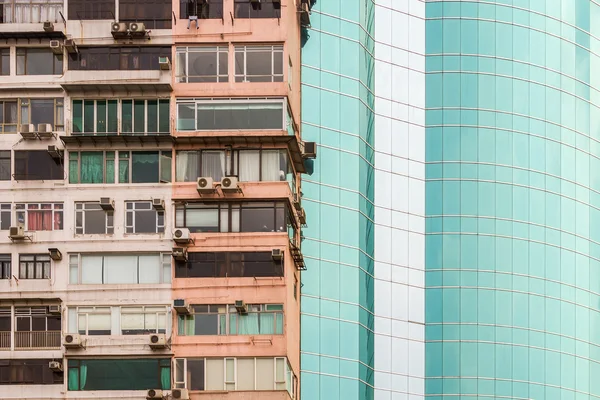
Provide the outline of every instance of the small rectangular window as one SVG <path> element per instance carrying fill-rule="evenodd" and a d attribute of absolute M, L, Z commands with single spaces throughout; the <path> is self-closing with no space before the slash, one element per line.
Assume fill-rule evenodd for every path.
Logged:
<path fill-rule="evenodd" d="M 69 152 L 69 183 L 73 184 L 114 183 L 115 164 L 115 155 L 114 151 L 85 151 L 80 152 Z"/>
<path fill-rule="evenodd" d="M 126 202 L 126 222 L 125 220 L 126 233 L 163 233 L 165 220 L 164 216 L 164 212 L 155 210 L 152 206 L 152 201 L 137 201 L 135 202 Z"/>
<path fill-rule="evenodd" d="M 170 283 L 170 263 L 165 263 L 164 260 L 168 254 L 160 253 L 149 253 L 147 254 L 83 254 L 76 256 L 70 258 L 70 283 L 75 284 L 149 284 Z"/>
<path fill-rule="evenodd" d="M 12 275 L 11 262 L 11 255 L 9 254 L 0 254 L 0 279 L 11 279 Z"/>
<path fill-rule="evenodd" d="M 114 234 L 113 211 L 107 211 L 103 210 L 98 202 L 77 202 L 75 205 L 75 234 Z"/>
<path fill-rule="evenodd" d="M 9 180 L 11 179 L 11 150 L 2 150 L 0 153 L 0 181 Z"/>
<path fill-rule="evenodd" d="M 145 391 L 151 388 L 169 390 L 171 383 L 171 364 L 169 358 L 155 359 L 146 358 L 96 359 L 75 359 L 68 359 L 67 385 L 69 391 L 92 391 L 111 390 L 120 391 L 134 390 Z"/>
<path fill-rule="evenodd" d="M 158 333 L 166 333 L 167 315 L 167 308 L 164 306 L 141 306 L 137 307 L 121 307 L 121 334 L 126 335 L 138 335 Z"/>
<path fill-rule="evenodd" d="M 223 0 L 180 0 L 180 19 L 187 19 L 190 17 L 196 17 L 199 19 L 223 19 Z"/>
<path fill-rule="evenodd" d="M 196 47 L 177 47 L 176 54 L 176 76 L 177 82 L 189 83 L 202 82 L 228 82 L 228 46 L 198 46 Z"/>
<path fill-rule="evenodd" d="M 235 82 L 283 82 L 283 45 L 235 45 Z"/>
<path fill-rule="evenodd" d="M 10 75 L 10 48 L 3 48 L 1 49 L 0 50 L 0 75 Z"/>
<path fill-rule="evenodd" d="M 63 54 L 54 54 L 50 48 L 41 48 L 19 47 L 17 49 L 17 75 L 59 75 L 63 73 Z"/>
<path fill-rule="evenodd" d="M 111 335 L 111 307 L 76 307 L 77 329 L 78 333 L 84 335 Z"/>
<path fill-rule="evenodd" d="M 248 0 L 234 0 L 234 18 L 245 19 L 270 18 L 281 18 L 281 2 L 270 0 L 263 0 L 259 2 Z"/>
<path fill-rule="evenodd" d="M 0 230 L 7 230 L 10 228 L 12 219 L 11 216 L 12 212 L 12 208 L 10 203 L 3 203 L 5 204 L 0 204 Z"/>
<path fill-rule="evenodd" d="M 148 183 L 171 182 L 171 151 L 119 151 L 119 183 Z"/>
<path fill-rule="evenodd" d="M 86 0 L 68 0 L 68 20 L 95 20 L 100 19 L 111 20 L 115 20 L 115 4 L 114 0 L 96 0 L 92 1 Z"/>
<path fill-rule="evenodd" d="M 19 256 L 19 279 L 50 279 L 51 264 L 49 255 L 45 254 L 41 254 L 25 255 L 23 254 Z"/>
<path fill-rule="evenodd" d="M 77 54 L 69 54 L 68 65 L 69 70 L 159 70 L 159 57 L 164 57 L 171 58 L 171 47 L 167 46 L 135 46 L 101 47 L 99 46 L 89 47 L 80 46 Z M 151 10 L 153 5 L 145 3 L 142 5 Z M 139 18 L 129 22 L 142 22 Z M 124 18 L 121 14 L 120 21 L 125 22 Z M 147 24 L 145 28 L 149 28 Z"/>
<path fill-rule="evenodd" d="M 55 361 L 51 359 L 5 359 L 0 364 L 0 385 L 62 385 L 64 381 L 64 376 L 63 372 L 54 372 L 48 368 L 49 361 Z M 60 338 L 60 334 L 57 336 Z"/>

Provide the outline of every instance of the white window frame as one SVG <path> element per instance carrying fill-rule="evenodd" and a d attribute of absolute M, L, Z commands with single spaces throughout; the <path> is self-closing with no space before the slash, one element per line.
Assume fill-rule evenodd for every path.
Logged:
<path fill-rule="evenodd" d="M 153 208 L 152 201 L 148 200 L 133 200 L 125 202 L 125 234 L 152 234 L 152 232 L 136 232 L 136 211 L 151 211 L 155 213 L 155 233 L 164 233 L 165 229 L 165 211 L 159 211 Z M 137 210 L 135 207 L 137 203 L 146 203 L 150 205 L 150 209 L 143 209 Z M 131 215 L 132 224 L 128 226 L 127 218 L 130 213 Z M 162 215 L 163 222 L 162 225 L 159 225 L 159 215 Z M 130 210 L 127 206 L 132 203 L 132 207 Z M 127 231 L 130 229 L 132 230 L 131 232 Z"/>
<path fill-rule="evenodd" d="M 154 334 L 158 333 L 160 328 L 159 323 L 159 315 L 164 315 L 165 327 L 164 325 L 165 335 L 168 331 L 169 314 L 168 310 L 170 306 L 159 305 L 132 305 L 128 306 L 120 306 L 119 325 L 119 335 L 128 336 L 137 336 L 134 334 L 123 334 L 123 315 L 134 314 L 142 314 L 144 318 L 144 326 L 146 323 L 146 315 L 150 315 L 154 314 L 156 318 L 157 324 Z M 163 309 L 164 313 L 157 310 L 147 311 L 146 308 L 159 308 L 159 307 Z M 126 309 L 140 309 L 141 307 L 141 311 L 138 310 L 134 311 L 129 311 Z M 140 334 L 142 335 L 146 333 Z"/>
<path fill-rule="evenodd" d="M 223 374 L 224 383 L 223 390 L 227 391 L 230 390 L 237 390 L 237 358 L 233 357 L 226 357 L 223 359 L 224 375 Z M 233 381 L 228 381 L 227 378 L 227 362 L 228 360 L 232 360 L 233 364 Z M 234 385 L 234 389 L 229 389 L 228 390 L 227 385 L 231 385 L 232 384 Z M 205 369 L 206 371 L 206 366 Z"/>
<path fill-rule="evenodd" d="M 234 45 L 234 59 L 237 60 L 237 54 L 243 54 L 243 74 L 238 74 L 234 67 L 234 75 L 235 82 L 241 82 L 248 83 L 257 81 L 248 80 L 249 77 L 264 78 L 268 77 L 270 75 L 248 75 L 247 70 L 248 56 L 247 58 L 247 53 L 258 52 L 262 53 L 270 50 L 271 60 L 270 82 L 283 82 L 284 78 L 284 48 L 283 44 L 275 44 L 271 45 Z M 280 74 L 275 74 L 275 57 L 281 57 L 282 70 Z M 256 83 L 267 83 L 270 81 L 262 81 Z M 234 66 L 237 66 L 237 63 L 234 61 Z M 241 77 L 241 81 L 237 79 Z M 280 80 L 276 80 L 276 78 L 280 78 Z"/>
<path fill-rule="evenodd" d="M 0 222 L 4 222 L 2 217 L 3 215 L 8 217 L 8 223 L 9 227 L 12 226 L 12 222 L 13 218 L 12 213 L 12 204 L 10 203 L 0 203 Z M 63 217 L 64 219 L 64 214 Z"/>
<path fill-rule="evenodd" d="M 29 221 L 29 211 L 50 211 L 52 215 L 52 229 L 46 230 L 35 230 L 38 232 L 60 231 L 64 230 L 65 212 L 64 203 L 59 202 L 33 203 L 15 203 L 15 220 L 17 224 L 23 224 L 25 231 L 28 231 Z M 55 214 L 62 214 L 61 222 L 62 224 L 62 229 L 54 229 L 54 222 Z M 49 209 L 42 209 L 42 204 L 49 204 L 53 207 Z M 40 208 L 31 210 L 27 207 L 31 205 L 36 205 Z M 20 217 L 23 220 L 20 223 Z M 17 208 L 22 206 L 24 208 Z M 57 206 L 61 206 L 58 209 Z"/>
<path fill-rule="evenodd" d="M 216 60 L 215 64 L 216 68 L 216 75 L 196 76 L 192 76 L 192 78 L 215 78 L 216 82 L 209 81 L 201 82 L 195 81 L 190 83 L 220 83 L 229 81 L 229 49 L 227 45 L 217 45 L 215 46 L 177 46 L 176 49 L 176 81 L 178 83 L 189 83 L 190 78 L 189 57 L 189 53 L 214 53 Z M 224 53 L 227 55 L 227 72 L 225 75 L 219 74 L 220 66 L 220 55 Z M 180 68 L 179 62 L 181 54 L 185 54 L 185 63 L 183 72 Z"/>
<path fill-rule="evenodd" d="M 84 231 L 85 227 L 85 216 L 86 212 L 85 205 L 88 204 L 94 204 L 99 205 L 99 202 L 75 202 L 75 235 L 89 235 L 94 233 L 87 233 Z M 114 211 L 107 211 L 103 210 L 105 215 L 105 230 L 104 235 L 114 235 Z M 79 212 L 81 215 L 81 226 L 77 226 L 77 215 Z M 88 211 L 96 212 L 101 211 L 96 209 L 91 209 Z M 112 224 L 109 223 L 109 216 L 113 217 L 112 218 Z M 78 233 L 78 229 L 81 229 L 81 233 Z M 79 209 L 79 204 L 81 206 Z"/>
<path fill-rule="evenodd" d="M 111 314 L 111 307 L 107 306 L 77 306 L 69 309 L 74 309 L 75 324 L 76 332 L 73 333 L 79 333 L 80 329 L 79 323 L 79 319 L 80 315 L 85 315 L 86 326 L 85 327 L 85 333 L 82 335 L 89 335 L 89 315 L 109 315 L 109 319 L 110 323 L 109 330 L 112 334 L 112 319 L 110 318 Z M 91 311 L 85 310 L 87 309 L 91 309 Z M 92 335 L 95 336 L 101 336 L 99 335 Z"/>
<path fill-rule="evenodd" d="M 104 257 L 104 256 L 116 254 L 114 253 L 73 253 L 69 254 L 69 284 L 80 285 L 90 285 L 86 283 L 81 283 L 81 277 L 82 255 L 95 255 Z M 160 265 L 159 278 L 159 282 L 156 284 L 164 284 L 171 283 L 172 267 L 172 257 L 171 253 L 158 252 L 158 253 L 151 252 L 147 253 L 121 253 L 124 254 L 129 254 L 138 256 L 141 255 L 152 255 L 156 254 L 159 258 Z M 112 285 L 114 284 L 102 283 L 95 283 L 93 284 Z M 140 283 L 131 283 L 137 285 Z M 141 283 L 142 284 L 147 285 L 147 283 Z"/>
<path fill-rule="evenodd" d="M 286 98 L 242 98 L 238 99 L 228 98 L 217 98 L 213 99 L 201 98 L 181 98 L 176 100 L 176 118 L 175 122 L 176 128 L 178 131 L 179 111 L 179 105 L 184 104 L 193 104 L 195 116 L 194 121 L 194 129 L 190 130 L 179 130 L 183 132 L 204 131 L 229 131 L 229 129 L 197 129 L 198 124 L 197 113 L 197 109 L 198 105 L 203 104 L 250 104 L 281 103 L 282 105 L 282 123 L 281 128 L 273 129 L 267 129 L 261 128 L 257 130 L 273 130 L 278 131 L 287 129 L 287 123 L 288 103 Z"/>

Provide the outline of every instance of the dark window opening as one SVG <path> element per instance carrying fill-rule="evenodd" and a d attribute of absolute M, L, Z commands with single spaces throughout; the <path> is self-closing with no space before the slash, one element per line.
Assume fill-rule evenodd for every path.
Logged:
<path fill-rule="evenodd" d="M 188 254 L 188 262 L 176 262 L 175 278 L 230 277 L 283 277 L 283 262 L 275 262 L 272 258 L 270 252 L 197 252 Z"/>
<path fill-rule="evenodd" d="M 149 46 L 137 47 L 132 46 L 128 47 L 78 47 L 78 54 L 69 54 L 68 68 L 71 70 L 159 70 L 159 57 L 166 57 L 171 58 L 171 47 L 165 46 Z"/>
<path fill-rule="evenodd" d="M 10 180 L 11 178 L 11 151 L 9 150 L 3 150 L 5 151 L 0 151 L 0 181 L 5 180 Z"/>
<path fill-rule="evenodd" d="M 180 19 L 187 19 L 191 16 L 200 19 L 219 19 L 223 18 L 223 0 L 180 0 Z"/>
<path fill-rule="evenodd" d="M 93 20 L 98 19 L 115 20 L 115 4 L 114 0 L 96 0 L 92 1 L 88 0 L 68 0 L 68 20 Z"/>
<path fill-rule="evenodd" d="M 17 75 L 61 75 L 63 72 L 63 54 L 55 54 L 48 48 L 17 48 Z"/>
<path fill-rule="evenodd" d="M 139 22 L 144 23 L 146 29 L 170 29 L 172 25 L 172 4 L 171 0 L 119 0 L 119 18 L 120 22 Z"/>
<path fill-rule="evenodd" d="M 234 6 L 235 8 L 233 17 L 242 19 L 253 18 L 281 18 L 281 3 L 271 0 L 262 0 L 259 2 L 254 2 L 250 0 L 235 0 Z"/>
<path fill-rule="evenodd" d="M 42 360 L 38 359 L 16 360 L 11 360 L 0 360 L 0 385 L 8 385 L 13 384 L 17 385 L 30 384 L 62 384 L 64 380 L 62 372 L 54 372 L 47 367 L 51 359 Z"/>
<path fill-rule="evenodd" d="M 45 150 L 34 151 L 15 151 L 15 180 L 64 180 L 64 169 L 62 163 L 52 158 L 50 154 Z"/>

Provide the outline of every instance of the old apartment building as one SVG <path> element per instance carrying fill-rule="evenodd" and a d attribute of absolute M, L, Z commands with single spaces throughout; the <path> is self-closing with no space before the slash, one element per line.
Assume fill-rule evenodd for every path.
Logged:
<path fill-rule="evenodd" d="M 300 133 L 300 52 L 302 28 L 308 24 L 309 4 L 303 0 L 1 0 L 0 5 L 0 363 L 0 399 L 157 399 L 282 400 L 299 398 L 300 354 L 300 273 L 305 267 L 301 251 L 301 230 L 307 219 L 301 204 L 300 183 L 306 160 L 316 157 L 314 143 L 303 142 Z"/>

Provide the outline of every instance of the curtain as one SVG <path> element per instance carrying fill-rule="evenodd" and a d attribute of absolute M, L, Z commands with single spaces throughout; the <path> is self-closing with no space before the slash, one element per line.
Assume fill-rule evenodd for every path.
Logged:
<path fill-rule="evenodd" d="M 176 180 L 179 182 L 191 182 L 196 180 L 199 175 L 199 165 L 200 155 L 198 151 L 178 151 L 176 154 Z"/>
<path fill-rule="evenodd" d="M 80 390 L 79 377 L 79 368 L 69 368 L 68 371 L 68 390 L 73 391 L 75 391 Z"/>
<path fill-rule="evenodd" d="M 162 366 L 161 369 L 160 376 L 162 388 L 164 390 L 169 390 L 171 387 L 171 370 L 169 366 Z"/>
<path fill-rule="evenodd" d="M 263 151 L 262 154 L 261 181 L 285 181 L 286 177 L 285 171 L 280 170 L 280 154 L 279 150 L 271 150 L 267 151 Z"/>
<path fill-rule="evenodd" d="M 202 151 L 202 167 L 201 172 L 202 176 L 212 177 L 216 181 L 220 181 L 225 174 L 225 152 L 221 151 Z"/>
<path fill-rule="evenodd" d="M 85 390 L 85 386 L 87 381 L 87 366 L 83 360 L 80 363 L 79 371 L 80 373 L 80 390 Z"/>
<path fill-rule="evenodd" d="M 103 183 L 103 170 L 104 158 L 102 152 L 81 152 L 80 155 L 81 159 L 80 162 L 81 168 L 80 183 Z"/>
<path fill-rule="evenodd" d="M 44 211 L 38 211 L 28 210 L 28 230 L 33 231 L 52 230 L 52 210 Z"/>
<path fill-rule="evenodd" d="M 185 317 L 184 315 L 179 315 L 178 318 L 178 334 L 179 336 L 183 336 L 186 334 L 185 329 L 186 322 Z"/>
<path fill-rule="evenodd" d="M 259 334 L 259 313 L 249 313 L 246 315 L 240 315 L 238 321 L 238 334 L 243 335 Z"/>
<path fill-rule="evenodd" d="M 275 313 L 260 313 L 260 329 L 259 333 L 262 334 L 275 334 L 274 327 Z"/>
<path fill-rule="evenodd" d="M 239 151 L 239 166 L 238 168 L 240 181 L 259 181 L 260 177 L 260 171 L 259 167 L 260 163 L 260 153 L 257 149 L 256 151 Z"/>

